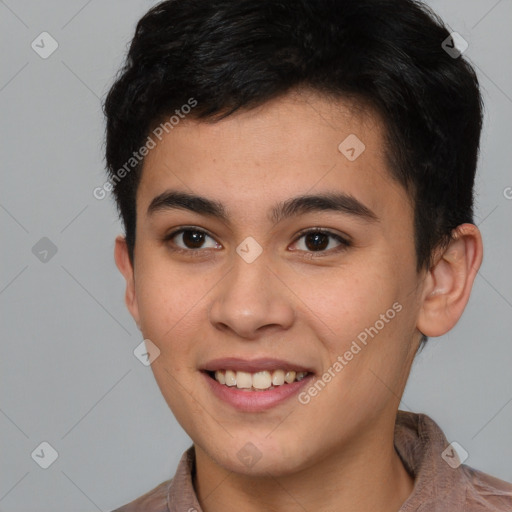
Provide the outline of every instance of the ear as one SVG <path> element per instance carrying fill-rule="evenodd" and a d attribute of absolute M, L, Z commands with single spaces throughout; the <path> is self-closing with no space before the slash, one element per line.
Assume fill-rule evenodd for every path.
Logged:
<path fill-rule="evenodd" d="M 474 224 L 461 224 L 452 233 L 452 239 L 447 247 L 436 254 L 435 263 L 428 271 L 425 279 L 421 306 L 418 318 L 417 329 L 426 336 L 435 337 L 444 334 L 454 327 L 461 315 L 468 301 L 474 280 L 482 262 L 483 254 L 483 246 L 480 232 Z"/>
<path fill-rule="evenodd" d="M 134 276 L 134 270 L 131 262 L 129 258 L 128 248 L 126 240 L 124 236 L 118 236 L 115 241 L 114 258 L 117 267 L 126 280 L 125 302 L 128 309 L 135 321 L 140 331 L 140 324 L 138 307 L 135 289 Z"/>

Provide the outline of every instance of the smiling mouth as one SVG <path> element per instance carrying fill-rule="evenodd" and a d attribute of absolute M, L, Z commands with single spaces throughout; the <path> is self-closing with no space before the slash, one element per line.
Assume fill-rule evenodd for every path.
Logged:
<path fill-rule="evenodd" d="M 204 371 L 208 376 L 220 384 L 229 387 L 235 388 L 246 391 L 266 391 L 290 384 L 300 381 L 311 374 L 310 372 L 276 369 L 278 370 L 268 371 L 249 372 L 228 370 Z"/>

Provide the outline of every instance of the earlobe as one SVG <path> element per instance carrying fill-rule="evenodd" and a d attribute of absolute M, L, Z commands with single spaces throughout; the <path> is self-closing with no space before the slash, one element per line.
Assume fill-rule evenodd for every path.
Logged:
<path fill-rule="evenodd" d="M 424 290 L 420 312 L 418 318 L 417 329 L 426 336 L 435 337 L 444 334 L 454 327 L 462 314 L 468 301 L 474 280 L 479 269 L 483 258 L 483 246 L 480 232 L 474 224 L 462 224 L 453 231 L 451 240 L 447 247 L 440 251 L 436 256 L 434 265 L 428 270 L 424 285 Z"/>
<path fill-rule="evenodd" d="M 114 255 L 116 266 L 124 277 L 126 282 L 125 301 L 127 308 L 134 319 L 140 331 L 140 324 L 137 300 L 135 288 L 134 275 L 133 267 L 128 254 L 128 248 L 125 237 L 121 236 L 117 236 L 115 242 Z"/>

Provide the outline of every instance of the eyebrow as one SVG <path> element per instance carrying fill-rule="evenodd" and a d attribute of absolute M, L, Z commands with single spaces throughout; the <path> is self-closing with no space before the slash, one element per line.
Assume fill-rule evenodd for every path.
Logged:
<path fill-rule="evenodd" d="M 270 211 L 269 220 L 275 224 L 291 217 L 313 212 L 327 211 L 345 214 L 371 222 L 377 222 L 379 219 L 373 211 L 351 195 L 343 193 L 322 193 L 313 195 L 302 195 L 291 198 L 274 206 Z M 187 210 L 198 214 L 216 218 L 230 225 L 230 219 L 224 206 L 221 202 L 185 192 L 173 190 L 168 190 L 153 199 L 147 209 L 147 215 L 151 216 L 158 212 L 178 209 Z"/>

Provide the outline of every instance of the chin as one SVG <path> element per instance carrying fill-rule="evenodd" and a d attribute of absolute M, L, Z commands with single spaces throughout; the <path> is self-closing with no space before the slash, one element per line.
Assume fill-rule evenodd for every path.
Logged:
<path fill-rule="evenodd" d="M 280 441 L 265 439 L 264 435 L 260 439 L 249 435 L 241 439 L 235 439 L 225 448 L 220 448 L 217 444 L 209 453 L 215 463 L 227 470 L 238 474 L 256 477 L 282 476 L 298 472 L 307 462 L 301 459 L 302 450 L 298 446 L 296 441 L 288 447 Z"/>

